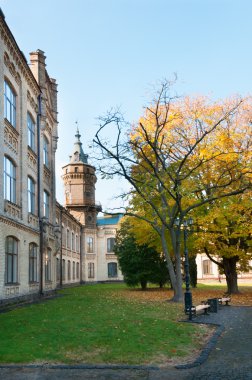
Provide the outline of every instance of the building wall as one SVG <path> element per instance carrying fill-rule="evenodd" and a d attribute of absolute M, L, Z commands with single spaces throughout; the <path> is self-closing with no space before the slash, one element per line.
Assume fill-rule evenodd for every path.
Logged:
<path fill-rule="evenodd" d="M 0 300 L 38 292 L 41 284 L 40 273 L 41 252 L 40 235 L 42 236 L 44 266 L 50 250 L 52 255 L 50 275 L 50 281 L 45 281 L 45 274 L 43 270 L 43 290 L 49 290 L 54 288 L 56 283 L 55 272 L 55 261 L 53 257 L 55 249 L 55 235 L 54 231 L 55 219 L 55 153 L 57 146 L 57 114 L 56 85 L 55 80 L 49 78 L 45 68 L 45 57 L 43 52 L 38 51 L 31 53 L 31 69 L 26 61 L 5 21 L 3 14 L 1 12 L 0 17 L 0 86 L 2 90 L 0 94 L 0 211 Z M 10 260 L 10 255 L 6 255 L 6 245 L 7 237 L 14 237 L 17 242 L 17 260 L 14 259 L 17 277 L 10 281 L 7 275 L 7 256 Z M 16 188 L 16 198 L 9 197 L 9 189 L 4 195 L 4 186 L 8 182 L 4 167 L 4 158 L 8 159 L 13 165 L 16 174 L 13 188 Z M 37 274 L 36 281 L 29 281 L 29 257 L 30 243 L 36 244 L 37 256 L 36 266 Z M 9 94 L 7 99 L 4 94 L 5 82 L 10 87 L 16 101 L 16 115 L 11 116 L 5 113 L 5 104 L 9 104 Z M 44 211 L 43 198 L 44 189 L 50 194 L 49 203 L 50 216 L 43 227 L 43 233 L 40 227 Z M 41 141 L 47 135 L 49 160 L 47 168 L 43 163 L 43 159 L 39 161 L 39 157 L 43 157 L 43 145 L 38 146 L 38 133 Z M 28 176 L 34 183 L 34 209 L 30 213 L 28 207 Z M 34 125 L 34 146 L 29 146 L 27 125 L 29 117 Z M 39 96 L 41 99 L 40 132 L 38 132 Z M 13 111 L 14 107 L 6 107 Z"/>

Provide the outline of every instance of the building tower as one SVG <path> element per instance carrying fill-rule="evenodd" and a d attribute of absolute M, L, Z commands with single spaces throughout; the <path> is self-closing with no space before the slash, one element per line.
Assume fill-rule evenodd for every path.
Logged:
<path fill-rule="evenodd" d="M 65 206 L 74 217 L 82 224 L 86 227 L 91 229 L 96 228 L 96 221 L 97 213 L 101 210 L 101 206 L 95 204 L 95 184 L 97 180 L 95 173 L 95 169 L 92 165 L 88 164 L 88 156 L 84 153 L 80 139 L 81 136 L 77 126 L 76 136 L 75 134 L 76 139 L 72 155 L 70 157 L 70 161 L 67 165 L 63 166 L 63 173 L 62 177 L 64 182 L 65 196 Z"/>

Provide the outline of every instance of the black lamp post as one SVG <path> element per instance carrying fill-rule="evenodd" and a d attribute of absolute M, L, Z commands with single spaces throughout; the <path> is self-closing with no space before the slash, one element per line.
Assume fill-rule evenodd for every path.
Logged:
<path fill-rule="evenodd" d="M 185 278 L 186 290 L 184 296 L 185 313 L 189 313 L 189 320 L 192 320 L 192 294 L 190 290 L 190 282 L 189 263 L 187 243 L 187 242 L 189 230 L 193 223 L 193 219 L 191 217 L 186 220 L 182 220 L 182 224 L 178 218 L 175 220 L 175 224 L 177 227 L 181 227 L 182 230 L 183 228 L 184 236 L 184 252 L 185 262 L 184 261 Z"/>

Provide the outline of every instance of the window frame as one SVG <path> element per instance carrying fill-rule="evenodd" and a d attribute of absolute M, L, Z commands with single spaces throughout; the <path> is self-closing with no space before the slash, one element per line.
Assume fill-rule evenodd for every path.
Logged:
<path fill-rule="evenodd" d="M 35 182 L 31 176 L 28 176 L 27 184 L 28 202 L 28 212 L 31 213 L 35 215 L 36 210 L 35 206 L 35 202 L 36 188 Z"/>
<path fill-rule="evenodd" d="M 43 163 L 48 169 L 49 167 L 49 141 L 45 135 L 43 137 Z"/>
<path fill-rule="evenodd" d="M 16 204 L 16 180 L 17 182 L 16 173 L 16 166 L 13 160 L 7 156 L 4 156 L 4 199 L 5 199 L 15 204 Z"/>
<path fill-rule="evenodd" d="M 68 268 L 67 266 L 68 273 L 68 277 L 67 275 L 68 281 L 71 281 L 71 262 L 72 261 L 68 260 Z"/>
<path fill-rule="evenodd" d="M 38 248 L 37 244 L 36 244 L 32 242 L 32 243 L 29 244 L 29 283 L 39 282 L 38 281 Z"/>
<path fill-rule="evenodd" d="M 5 250 L 6 270 L 6 277 L 5 275 L 6 284 L 17 284 L 18 282 L 18 240 L 16 237 L 12 236 L 7 236 L 5 240 Z"/>
<path fill-rule="evenodd" d="M 16 99 L 17 97 L 13 87 L 12 86 L 7 80 L 4 80 L 4 116 L 7 121 L 16 129 Z"/>
<path fill-rule="evenodd" d="M 114 253 L 115 238 L 114 237 L 111 237 L 107 238 L 107 253 Z"/>
<path fill-rule="evenodd" d="M 117 278 L 118 276 L 118 266 L 116 262 L 111 262 L 109 263 L 108 264 L 108 278 Z"/>
<path fill-rule="evenodd" d="M 95 278 L 95 266 L 93 262 L 89 262 L 88 265 L 88 278 L 92 279 Z"/>
<path fill-rule="evenodd" d="M 94 238 L 90 236 L 88 236 L 87 239 L 87 253 L 94 253 Z"/>
<path fill-rule="evenodd" d="M 45 256 L 45 265 L 44 269 L 45 273 L 45 282 L 51 282 L 52 280 L 52 267 L 51 269 L 52 261 L 52 250 L 49 248 L 48 247 Z"/>
<path fill-rule="evenodd" d="M 45 190 L 44 189 L 43 196 L 43 216 L 47 218 L 48 220 L 50 216 L 50 197 L 49 193 Z"/>
<path fill-rule="evenodd" d="M 34 120 L 29 112 L 27 114 L 27 121 L 28 139 L 28 145 L 35 153 L 36 147 L 36 133 L 35 128 L 36 126 Z"/>

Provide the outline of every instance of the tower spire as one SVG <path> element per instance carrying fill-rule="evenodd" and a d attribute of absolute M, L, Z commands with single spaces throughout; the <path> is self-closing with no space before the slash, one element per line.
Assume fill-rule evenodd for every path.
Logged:
<path fill-rule="evenodd" d="M 70 157 L 70 163 L 75 163 L 79 162 L 87 164 L 88 162 L 88 155 L 84 153 L 82 146 L 81 139 L 80 141 L 81 134 L 80 136 L 79 130 L 78 121 L 75 122 L 76 126 L 76 135 L 75 133 L 76 140 L 74 144 L 74 147 L 72 155 Z"/>

